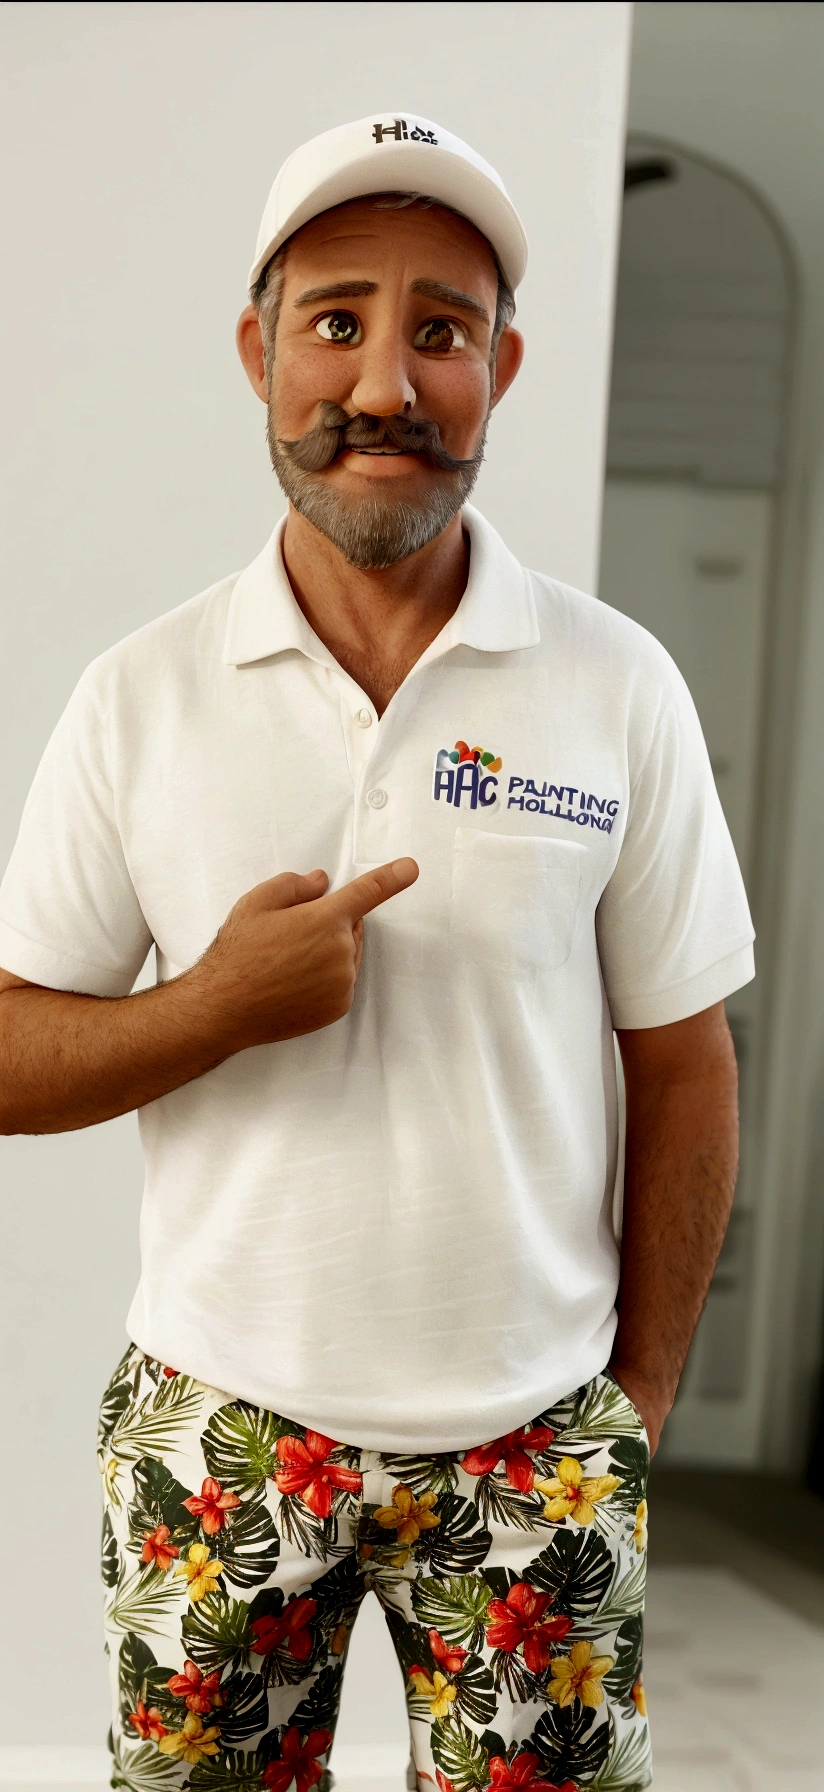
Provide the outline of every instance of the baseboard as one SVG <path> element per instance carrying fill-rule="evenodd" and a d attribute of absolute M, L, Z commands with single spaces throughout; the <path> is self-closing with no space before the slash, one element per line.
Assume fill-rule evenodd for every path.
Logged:
<path fill-rule="evenodd" d="M 111 1759 L 106 1748 L 66 1745 L 33 1747 L 0 1745 L 0 1784 L 8 1787 L 43 1786 L 54 1788 L 65 1786 L 81 1786 L 92 1790 L 108 1785 Z M 357 1746 L 342 1744 L 334 1753 L 334 1771 L 336 1780 L 345 1786 L 349 1782 L 360 1784 L 377 1782 L 404 1787 L 408 1752 L 403 1746 Z"/>

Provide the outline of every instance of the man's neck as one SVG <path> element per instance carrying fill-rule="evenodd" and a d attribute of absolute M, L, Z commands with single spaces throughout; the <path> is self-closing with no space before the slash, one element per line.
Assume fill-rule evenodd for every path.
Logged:
<path fill-rule="evenodd" d="M 389 568 L 365 572 L 351 566 L 331 542 L 290 506 L 282 547 L 285 567 L 295 598 L 314 631 L 382 714 L 405 677 L 456 610 L 467 584 L 469 565 L 469 543 L 459 513 L 439 536 L 418 552 Z"/>

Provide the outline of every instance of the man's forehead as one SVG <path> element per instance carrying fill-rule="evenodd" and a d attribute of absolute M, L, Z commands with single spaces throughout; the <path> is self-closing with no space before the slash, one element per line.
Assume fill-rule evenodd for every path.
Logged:
<path fill-rule="evenodd" d="M 287 274 L 299 262 L 316 262 L 325 255 L 337 263 L 350 257 L 363 258 L 397 250 L 408 253 L 416 247 L 428 254 L 436 252 L 475 266 L 477 273 L 497 283 L 497 268 L 489 243 L 473 225 L 448 209 L 437 204 L 400 206 L 371 198 L 348 202 L 321 214 L 307 223 L 289 241 L 286 258 Z"/>

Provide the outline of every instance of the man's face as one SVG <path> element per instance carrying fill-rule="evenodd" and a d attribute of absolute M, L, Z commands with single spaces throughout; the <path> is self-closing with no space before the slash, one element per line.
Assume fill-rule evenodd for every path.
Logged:
<path fill-rule="evenodd" d="M 493 389 L 491 347 L 497 295 L 497 272 L 490 246 L 474 227 L 437 206 L 384 209 L 371 199 L 342 205 L 310 222 L 289 242 L 275 343 L 260 383 L 254 378 L 241 333 L 241 353 L 262 397 L 268 392 L 270 449 L 277 474 L 291 502 L 358 566 L 393 564 L 441 532 L 469 492 L 479 468 Z M 520 338 L 508 330 L 501 341 L 506 385 L 514 375 Z M 407 446 L 404 424 L 437 425 L 413 435 Z M 345 420 L 359 419 L 351 431 L 357 446 L 346 441 Z M 384 433 L 381 420 L 399 420 Z M 513 337 L 516 361 L 509 373 Z M 249 319 L 246 348 L 252 347 Z"/>

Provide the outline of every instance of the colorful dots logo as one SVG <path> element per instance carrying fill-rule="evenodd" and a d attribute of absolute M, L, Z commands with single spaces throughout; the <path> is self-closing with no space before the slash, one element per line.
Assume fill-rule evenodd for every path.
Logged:
<path fill-rule="evenodd" d="M 487 773 L 496 774 L 502 767 L 502 759 L 478 746 L 470 747 L 464 740 L 457 740 L 453 750 L 441 749 L 437 759 L 442 763 L 480 765 Z"/>

